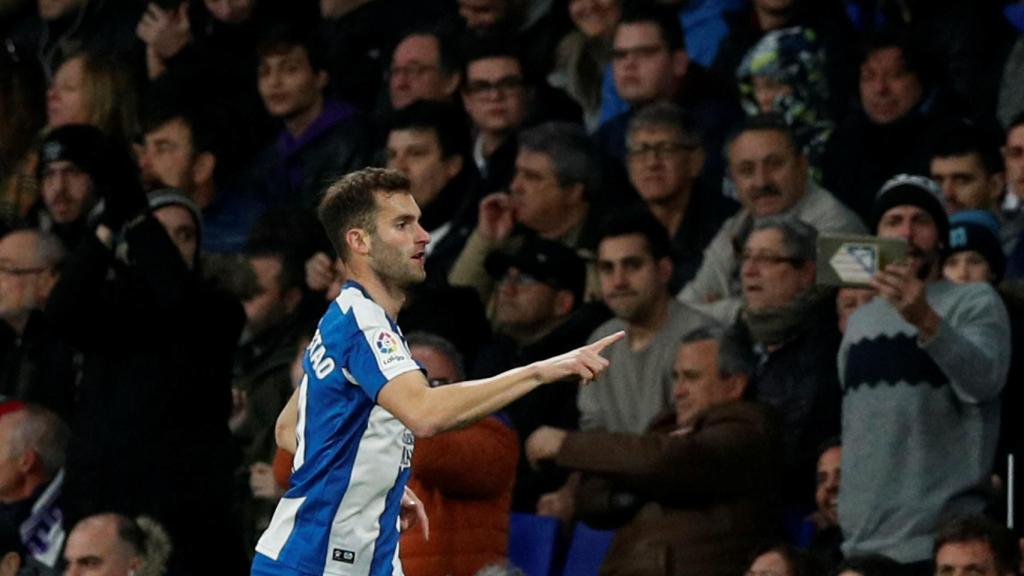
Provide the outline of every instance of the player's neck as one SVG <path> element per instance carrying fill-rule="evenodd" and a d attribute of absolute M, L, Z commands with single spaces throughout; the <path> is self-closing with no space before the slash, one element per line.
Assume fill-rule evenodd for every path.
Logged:
<path fill-rule="evenodd" d="M 406 299 L 407 295 L 405 288 L 399 287 L 385 282 L 376 274 L 371 271 L 367 272 L 359 270 L 359 272 L 353 271 L 350 278 L 360 284 L 365 290 L 373 301 L 382 307 L 391 319 L 397 321 L 398 315 Z"/>

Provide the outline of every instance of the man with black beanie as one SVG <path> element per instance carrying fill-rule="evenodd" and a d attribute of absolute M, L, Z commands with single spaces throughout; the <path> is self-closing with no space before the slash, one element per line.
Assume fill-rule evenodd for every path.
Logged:
<path fill-rule="evenodd" d="M 943 515 L 980 512 L 985 504 L 984 492 L 992 470 L 1000 419 L 1000 393 L 1005 383 L 1010 357 L 1010 329 L 1006 310 L 996 291 L 987 283 L 953 284 L 941 278 L 941 258 L 950 229 L 937 185 L 922 176 L 898 175 L 884 184 L 873 202 L 872 221 L 878 236 L 902 238 L 908 242 L 908 259 L 887 266 L 872 277 L 871 286 L 878 295 L 851 315 L 837 358 L 843 394 L 842 417 L 843 475 L 839 498 L 839 522 L 846 538 L 842 550 L 847 557 L 881 553 L 904 565 L 899 574 L 931 574 L 932 542 Z"/>
<path fill-rule="evenodd" d="M 37 173 L 41 195 L 41 203 L 37 204 L 29 217 L 40 229 L 56 234 L 68 249 L 74 249 L 86 231 L 87 223 L 97 210 L 98 192 L 101 168 L 104 162 L 104 150 L 107 140 L 99 129 L 88 125 L 68 125 L 51 131 L 41 144 Z"/>

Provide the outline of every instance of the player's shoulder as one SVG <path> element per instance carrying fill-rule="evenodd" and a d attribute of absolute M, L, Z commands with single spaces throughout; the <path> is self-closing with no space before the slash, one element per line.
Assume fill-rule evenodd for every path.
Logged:
<path fill-rule="evenodd" d="M 383 327 L 389 327 L 390 323 L 383 308 L 369 297 L 362 288 L 350 282 L 342 290 L 339 295 L 332 303 L 325 317 L 335 322 L 349 323 L 361 330 L 373 329 Z"/>
<path fill-rule="evenodd" d="M 346 285 L 336 299 L 331 302 L 318 324 L 317 330 L 314 336 L 314 343 L 322 345 L 328 350 L 338 353 L 343 350 L 351 350 L 354 343 L 365 339 L 357 336 L 376 332 L 390 328 L 386 314 L 381 307 L 366 295 L 358 285 Z"/>

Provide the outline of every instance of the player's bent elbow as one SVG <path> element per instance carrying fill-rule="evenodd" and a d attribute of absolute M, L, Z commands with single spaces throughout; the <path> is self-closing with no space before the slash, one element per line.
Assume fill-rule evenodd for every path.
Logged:
<path fill-rule="evenodd" d="M 435 416 L 425 414 L 420 416 L 410 417 L 405 424 L 416 438 L 431 438 L 447 429 Z"/>

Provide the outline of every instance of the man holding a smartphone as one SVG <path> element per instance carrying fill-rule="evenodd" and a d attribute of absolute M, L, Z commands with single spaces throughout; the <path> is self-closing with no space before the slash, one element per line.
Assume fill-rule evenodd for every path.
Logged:
<path fill-rule="evenodd" d="M 904 238 L 908 243 L 907 259 L 889 264 L 875 274 L 870 283 L 877 295 L 851 315 L 838 357 L 843 397 L 842 439 L 844 472 L 839 499 L 839 521 L 846 538 L 843 546 L 845 555 L 884 554 L 903 564 L 906 574 L 931 574 L 932 543 L 942 515 L 981 512 L 985 504 L 983 492 L 992 469 L 999 426 L 999 394 L 1005 382 L 1010 356 L 1008 315 L 997 293 L 986 283 L 955 285 L 942 279 L 941 262 L 949 227 L 938 187 L 924 176 L 899 175 L 888 181 L 877 194 L 871 219 L 878 237 Z"/>

